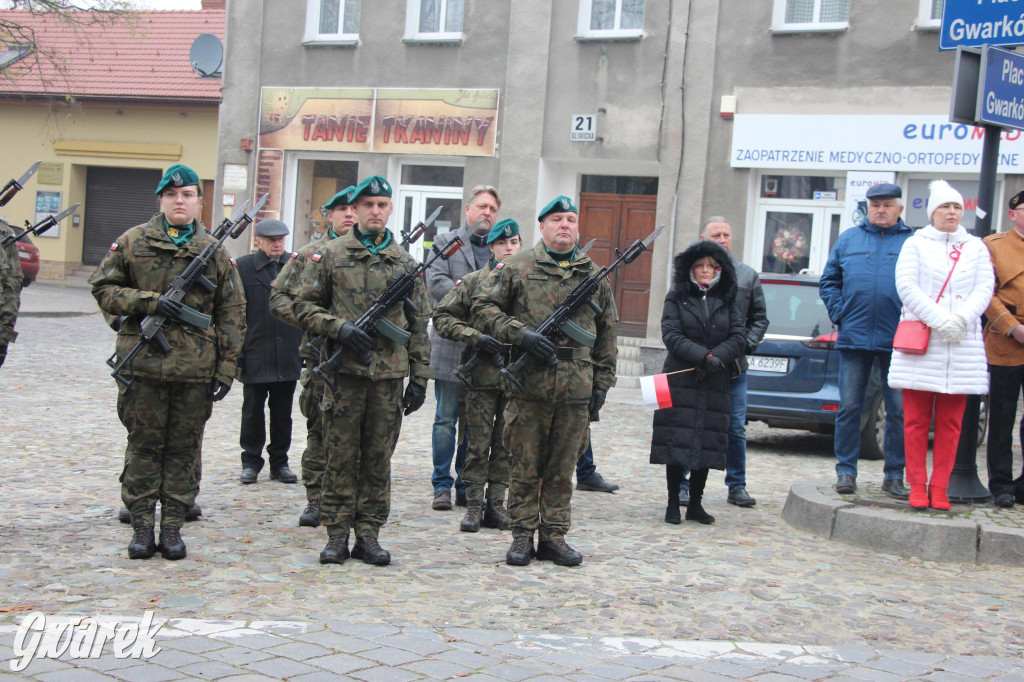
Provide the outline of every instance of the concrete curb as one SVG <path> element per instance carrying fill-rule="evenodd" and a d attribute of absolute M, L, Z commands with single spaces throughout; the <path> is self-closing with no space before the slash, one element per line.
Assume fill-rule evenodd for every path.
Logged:
<path fill-rule="evenodd" d="M 1024 529 L 969 518 L 975 507 L 955 505 L 952 512 L 923 512 L 912 511 L 905 504 L 882 498 L 873 501 L 871 489 L 856 495 L 840 495 L 833 490 L 831 480 L 819 479 L 799 482 L 792 485 L 781 515 L 783 519 L 793 527 L 830 540 L 889 554 L 934 561 L 1024 566 Z"/>

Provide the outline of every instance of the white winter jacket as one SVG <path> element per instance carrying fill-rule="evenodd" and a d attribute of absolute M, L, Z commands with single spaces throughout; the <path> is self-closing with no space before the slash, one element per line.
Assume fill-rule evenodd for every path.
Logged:
<path fill-rule="evenodd" d="M 988 373 L 980 318 L 990 302 L 994 286 L 994 275 L 988 250 L 982 240 L 972 235 L 961 225 L 952 233 L 942 232 L 929 225 L 920 229 L 905 242 L 897 261 L 895 275 L 896 287 L 904 307 L 902 319 L 924 321 L 931 329 L 928 349 L 922 356 L 893 351 L 888 378 L 889 387 L 951 394 L 984 394 L 988 392 Z M 955 313 L 961 315 L 967 322 L 966 332 L 961 344 L 949 344 L 934 330 Z M 936 299 L 954 261 L 950 257 L 954 250 L 960 250 L 959 261 L 940 300 L 936 304 Z"/>

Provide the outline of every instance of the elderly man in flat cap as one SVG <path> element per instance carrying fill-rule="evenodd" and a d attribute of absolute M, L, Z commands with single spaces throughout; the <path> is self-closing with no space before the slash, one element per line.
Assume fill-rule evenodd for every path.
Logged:
<path fill-rule="evenodd" d="M 263 465 L 262 451 L 267 440 L 264 406 L 269 406 L 270 422 L 270 440 L 266 448 L 270 466 L 270 479 L 286 483 L 297 483 L 297 477 L 288 466 L 288 452 L 291 442 L 293 397 L 301 369 L 300 346 L 303 331 L 272 316 L 269 304 L 272 283 L 292 255 L 285 250 L 285 239 L 290 230 L 281 220 L 269 219 L 256 223 L 254 228 L 256 252 L 238 259 L 238 271 L 245 289 L 247 332 L 240 364 L 243 395 L 240 436 L 242 470 L 240 479 L 243 484 L 254 484 Z"/>
<path fill-rule="evenodd" d="M 835 490 L 841 494 L 855 494 L 861 434 L 860 420 L 871 371 L 878 364 L 882 377 L 882 393 L 886 409 L 883 491 L 894 499 L 906 499 L 910 496 L 903 484 L 904 462 L 903 409 L 901 391 L 889 387 L 886 381 L 892 353 L 892 343 L 901 312 L 901 302 L 895 287 L 895 268 L 898 255 L 912 231 L 900 217 L 903 207 L 901 187 L 890 183 L 878 183 L 867 190 L 868 215 L 861 223 L 843 232 L 833 247 L 820 280 L 819 292 L 831 320 L 839 329 L 836 345 L 840 355 L 839 368 L 840 407 L 836 420 L 834 445 L 837 479 Z"/>

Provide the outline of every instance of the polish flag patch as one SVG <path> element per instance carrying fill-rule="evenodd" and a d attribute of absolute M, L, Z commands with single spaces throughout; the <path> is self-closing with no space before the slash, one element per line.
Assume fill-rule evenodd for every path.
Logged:
<path fill-rule="evenodd" d="M 237 267 L 237 263 L 233 257 L 229 257 L 229 258 L 231 265 Z"/>
<path fill-rule="evenodd" d="M 290 259 L 295 259 L 298 257 L 298 253 L 296 252 L 292 252 L 290 257 L 292 258 Z"/>
<path fill-rule="evenodd" d="M 462 279 L 458 279 L 454 282 L 454 286 L 458 286 L 462 283 Z"/>
<path fill-rule="evenodd" d="M 502 262 L 498 262 L 494 267 L 495 270 L 500 270 L 504 267 L 504 263 Z"/>
<path fill-rule="evenodd" d="M 312 254 L 311 259 L 314 262 L 320 262 L 322 255 L 319 253 L 316 253 Z"/>
<path fill-rule="evenodd" d="M 113 242 L 110 247 L 110 250 L 113 251 L 117 251 L 119 247 L 117 242 Z"/>

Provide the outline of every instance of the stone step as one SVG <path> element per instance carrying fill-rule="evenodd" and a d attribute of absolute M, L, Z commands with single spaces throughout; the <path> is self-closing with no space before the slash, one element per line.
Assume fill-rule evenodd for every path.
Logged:
<path fill-rule="evenodd" d="M 618 359 L 620 362 L 624 360 L 634 362 L 640 362 L 641 355 L 639 346 L 618 346 Z"/>
<path fill-rule="evenodd" d="M 644 371 L 644 365 L 640 362 L 633 362 L 621 359 L 621 357 L 617 360 L 616 375 L 619 376 L 641 376 Z"/>

